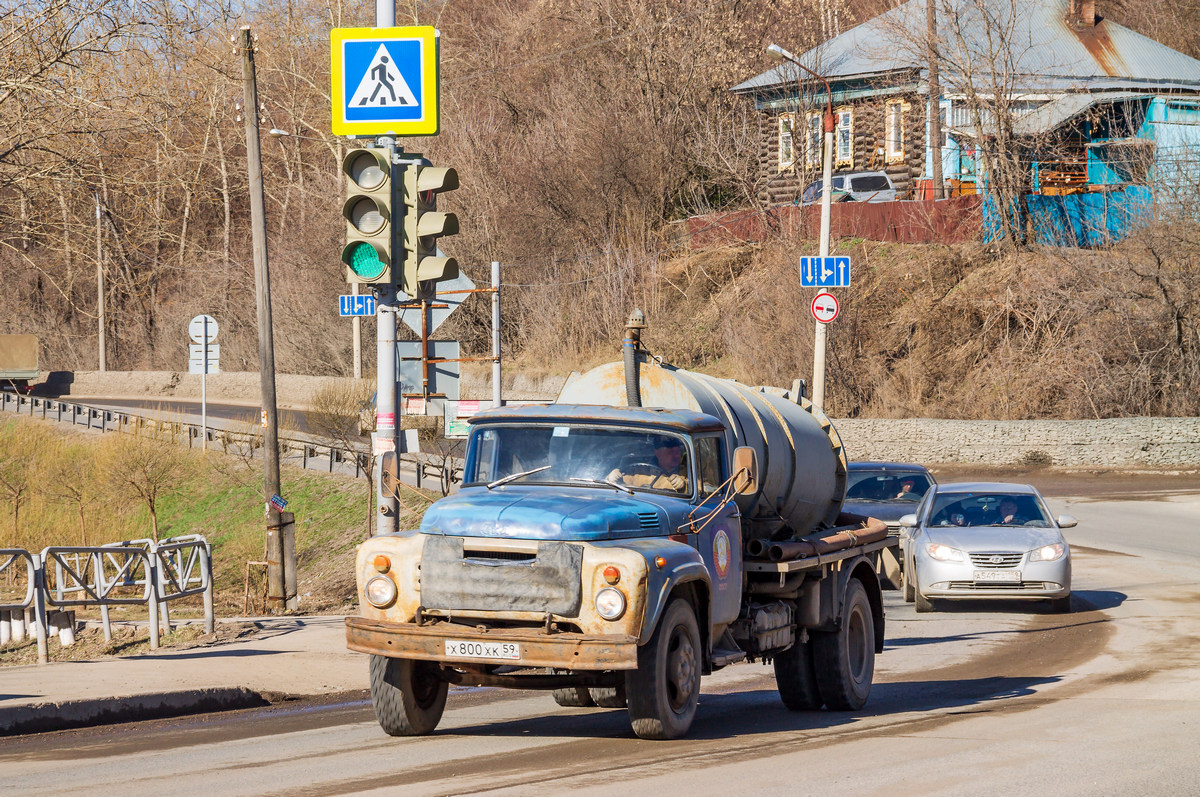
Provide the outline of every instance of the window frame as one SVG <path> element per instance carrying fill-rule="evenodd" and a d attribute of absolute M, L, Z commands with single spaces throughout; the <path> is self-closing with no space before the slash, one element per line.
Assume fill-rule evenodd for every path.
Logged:
<path fill-rule="evenodd" d="M 823 163 L 823 112 L 813 112 L 807 113 L 805 138 L 806 148 L 806 164 L 811 167 L 821 167 Z"/>
<path fill-rule="evenodd" d="M 845 107 L 835 110 L 836 121 L 835 130 L 835 165 L 839 166 L 848 165 L 853 166 L 854 146 L 854 113 L 852 108 Z M 843 130 L 846 134 L 845 149 L 843 152 Z"/>
<path fill-rule="evenodd" d="M 905 128 L 905 102 L 898 100 L 885 103 L 885 158 L 888 163 L 902 162 L 905 158 L 905 144 L 904 140 Z"/>
<path fill-rule="evenodd" d="M 779 115 L 777 123 L 778 171 L 782 172 L 794 170 L 795 162 L 795 114 L 790 112 Z M 788 156 L 785 160 L 785 137 L 787 142 Z"/>

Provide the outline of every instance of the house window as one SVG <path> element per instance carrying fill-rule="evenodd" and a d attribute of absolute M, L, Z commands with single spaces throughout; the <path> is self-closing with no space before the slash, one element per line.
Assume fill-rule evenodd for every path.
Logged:
<path fill-rule="evenodd" d="M 885 137 L 886 155 L 888 162 L 895 162 L 904 160 L 904 147 L 903 104 L 899 102 L 889 102 L 885 108 Z"/>
<path fill-rule="evenodd" d="M 792 168 L 794 160 L 793 129 L 795 117 L 791 114 L 784 114 L 779 117 L 778 143 L 779 147 L 779 171 L 784 171 Z"/>
<path fill-rule="evenodd" d="M 836 126 L 836 162 L 839 166 L 844 164 L 852 165 L 853 153 L 853 112 L 847 109 L 836 112 L 837 121 Z"/>
<path fill-rule="evenodd" d="M 819 112 L 808 113 L 807 122 L 807 150 L 806 161 L 809 166 L 818 167 L 823 166 L 823 114 Z"/>

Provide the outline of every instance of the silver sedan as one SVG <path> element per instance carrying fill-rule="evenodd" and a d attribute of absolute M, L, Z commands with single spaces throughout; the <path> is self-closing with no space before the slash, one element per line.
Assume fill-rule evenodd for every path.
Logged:
<path fill-rule="evenodd" d="M 933 611 L 935 599 L 1028 599 L 1049 600 L 1052 612 L 1070 612 L 1071 576 L 1070 548 L 1059 529 L 1076 526 L 1076 519 L 1066 514 L 1054 519 L 1037 490 L 1030 485 L 998 483 L 936 484 L 926 495 L 915 513 L 900 518 L 905 560 L 905 601 L 915 602 L 917 612 Z"/>

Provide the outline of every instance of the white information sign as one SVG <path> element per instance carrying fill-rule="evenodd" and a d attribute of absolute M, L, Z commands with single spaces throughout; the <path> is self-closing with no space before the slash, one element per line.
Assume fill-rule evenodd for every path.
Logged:
<path fill-rule="evenodd" d="M 196 315 L 189 323 L 188 330 L 189 337 L 194 343 L 201 344 L 205 342 L 214 343 L 218 333 L 218 326 L 216 321 L 211 315 Z"/>

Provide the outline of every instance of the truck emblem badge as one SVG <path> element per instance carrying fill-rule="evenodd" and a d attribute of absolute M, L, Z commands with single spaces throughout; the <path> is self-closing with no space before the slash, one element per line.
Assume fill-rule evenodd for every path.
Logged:
<path fill-rule="evenodd" d="M 724 579 L 728 572 L 730 553 L 730 545 L 728 535 L 724 529 L 719 529 L 714 537 L 713 544 L 713 550 L 715 566 L 719 577 Z"/>

